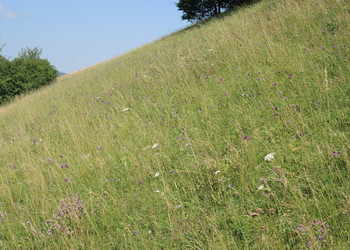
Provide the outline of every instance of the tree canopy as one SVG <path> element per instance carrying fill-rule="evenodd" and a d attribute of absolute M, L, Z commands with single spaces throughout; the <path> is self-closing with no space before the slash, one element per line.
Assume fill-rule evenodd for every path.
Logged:
<path fill-rule="evenodd" d="M 41 59 L 40 57 L 42 50 L 38 48 L 31 49 L 29 48 L 25 48 L 19 53 L 17 58 L 10 60 L 5 57 L 0 55 L 0 104 L 12 99 L 15 96 L 51 83 L 57 76 L 58 72 L 55 67 L 51 65 L 47 59 Z"/>
<path fill-rule="evenodd" d="M 176 5 L 180 11 L 183 11 L 182 19 L 187 20 L 191 22 L 198 21 L 214 16 L 234 7 L 248 2 L 252 2 L 252 0 L 180 0 Z"/>

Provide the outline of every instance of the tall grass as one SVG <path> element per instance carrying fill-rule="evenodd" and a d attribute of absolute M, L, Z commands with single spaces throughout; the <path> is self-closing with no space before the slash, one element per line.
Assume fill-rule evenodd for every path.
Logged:
<path fill-rule="evenodd" d="M 349 64 L 350 6 L 347 0 L 267 0 L 235 12 L 225 18 L 213 20 L 204 25 L 182 31 L 91 68 L 58 78 L 57 82 L 1 108 L 0 115 L 0 248 L 7 249 L 37 248 L 156 249 L 275 249 L 324 248 L 347 249 L 350 241 L 349 126 L 350 109 Z M 275 152 L 273 161 L 265 161 L 264 157 L 271 152 Z"/>

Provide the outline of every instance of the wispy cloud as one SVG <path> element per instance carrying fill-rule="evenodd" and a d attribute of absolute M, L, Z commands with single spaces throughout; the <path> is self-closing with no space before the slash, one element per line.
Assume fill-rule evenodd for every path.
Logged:
<path fill-rule="evenodd" d="M 18 17 L 18 15 L 10 11 L 4 6 L 1 3 L 0 5 L 0 16 L 1 16 L 7 19 L 14 19 Z"/>

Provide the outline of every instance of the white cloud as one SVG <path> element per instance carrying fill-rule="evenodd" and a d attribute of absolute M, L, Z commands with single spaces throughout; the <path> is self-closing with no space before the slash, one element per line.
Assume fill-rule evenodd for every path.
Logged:
<path fill-rule="evenodd" d="M 18 15 L 10 11 L 5 7 L 1 4 L 0 5 L 0 16 L 1 16 L 7 19 L 14 19 L 18 17 Z"/>

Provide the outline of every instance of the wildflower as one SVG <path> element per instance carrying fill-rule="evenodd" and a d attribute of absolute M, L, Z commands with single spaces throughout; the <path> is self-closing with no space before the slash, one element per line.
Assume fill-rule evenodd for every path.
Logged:
<path fill-rule="evenodd" d="M 121 111 L 124 112 L 130 109 L 128 108 L 126 108 Z"/>
<path fill-rule="evenodd" d="M 248 135 L 244 135 L 243 138 L 245 140 L 249 140 L 250 137 Z"/>
<path fill-rule="evenodd" d="M 177 208 L 181 208 L 182 206 L 180 203 L 177 207 Z"/>
<path fill-rule="evenodd" d="M 278 108 L 279 110 L 278 106 L 274 106 L 274 108 L 277 112 Z"/>
<path fill-rule="evenodd" d="M 265 186 L 264 185 L 260 185 L 258 188 L 258 190 L 260 190 L 264 189 Z"/>
<path fill-rule="evenodd" d="M 100 151 L 104 148 L 101 146 L 100 146 L 96 149 Z"/>
<path fill-rule="evenodd" d="M 230 94 L 228 92 L 224 92 L 224 95 L 227 96 Z"/>
<path fill-rule="evenodd" d="M 252 212 L 248 214 L 251 215 L 249 216 L 256 217 L 260 215 L 260 214 L 256 212 Z"/>
<path fill-rule="evenodd" d="M 313 244 L 310 240 L 307 245 L 310 249 L 313 245 Z"/>
<path fill-rule="evenodd" d="M 60 167 L 63 168 L 68 168 L 69 166 L 69 164 L 61 164 Z"/>
<path fill-rule="evenodd" d="M 272 84 L 275 86 L 277 86 L 277 83 L 275 82 Z"/>
<path fill-rule="evenodd" d="M 64 178 L 64 181 L 67 182 L 68 182 L 68 178 Z"/>
<path fill-rule="evenodd" d="M 292 78 L 292 74 L 291 73 L 288 77 L 288 79 L 291 79 Z"/>
<path fill-rule="evenodd" d="M 318 238 L 319 241 L 324 241 L 324 239 L 325 241 L 324 236 L 320 235 Z"/>
<path fill-rule="evenodd" d="M 215 171 L 214 173 L 216 176 L 219 172 L 220 173 L 219 169 L 218 171 Z"/>
<path fill-rule="evenodd" d="M 338 153 L 337 152 L 333 152 L 332 155 L 335 159 L 338 155 Z"/>
<path fill-rule="evenodd" d="M 159 177 L 160 173 L 158 172 L 156 172 L 154 176 L 155 177 Z"/>
<path fill-rule="evenodd" d="M 268 154 L 264 157 L 265 162 L 266 161 L 272 161 L 274 158 L 275 152 L 273 152 Z"/>
<path fill-rule="evenodd" d="M 231 188 L 232 188 L 232 185 L 229 185 L 226 187 Z"/>
<path fill-rule="evenodd" d="M 154 149 L 160 146 L 156 143 L 152 146 L 152 149 Z"/>
<path fill-rule="evenodd" d="M 134 230 L 135 231 L 130 232 L 134 235 L 137 235 L 138 233 L 138 232 Z"/>

